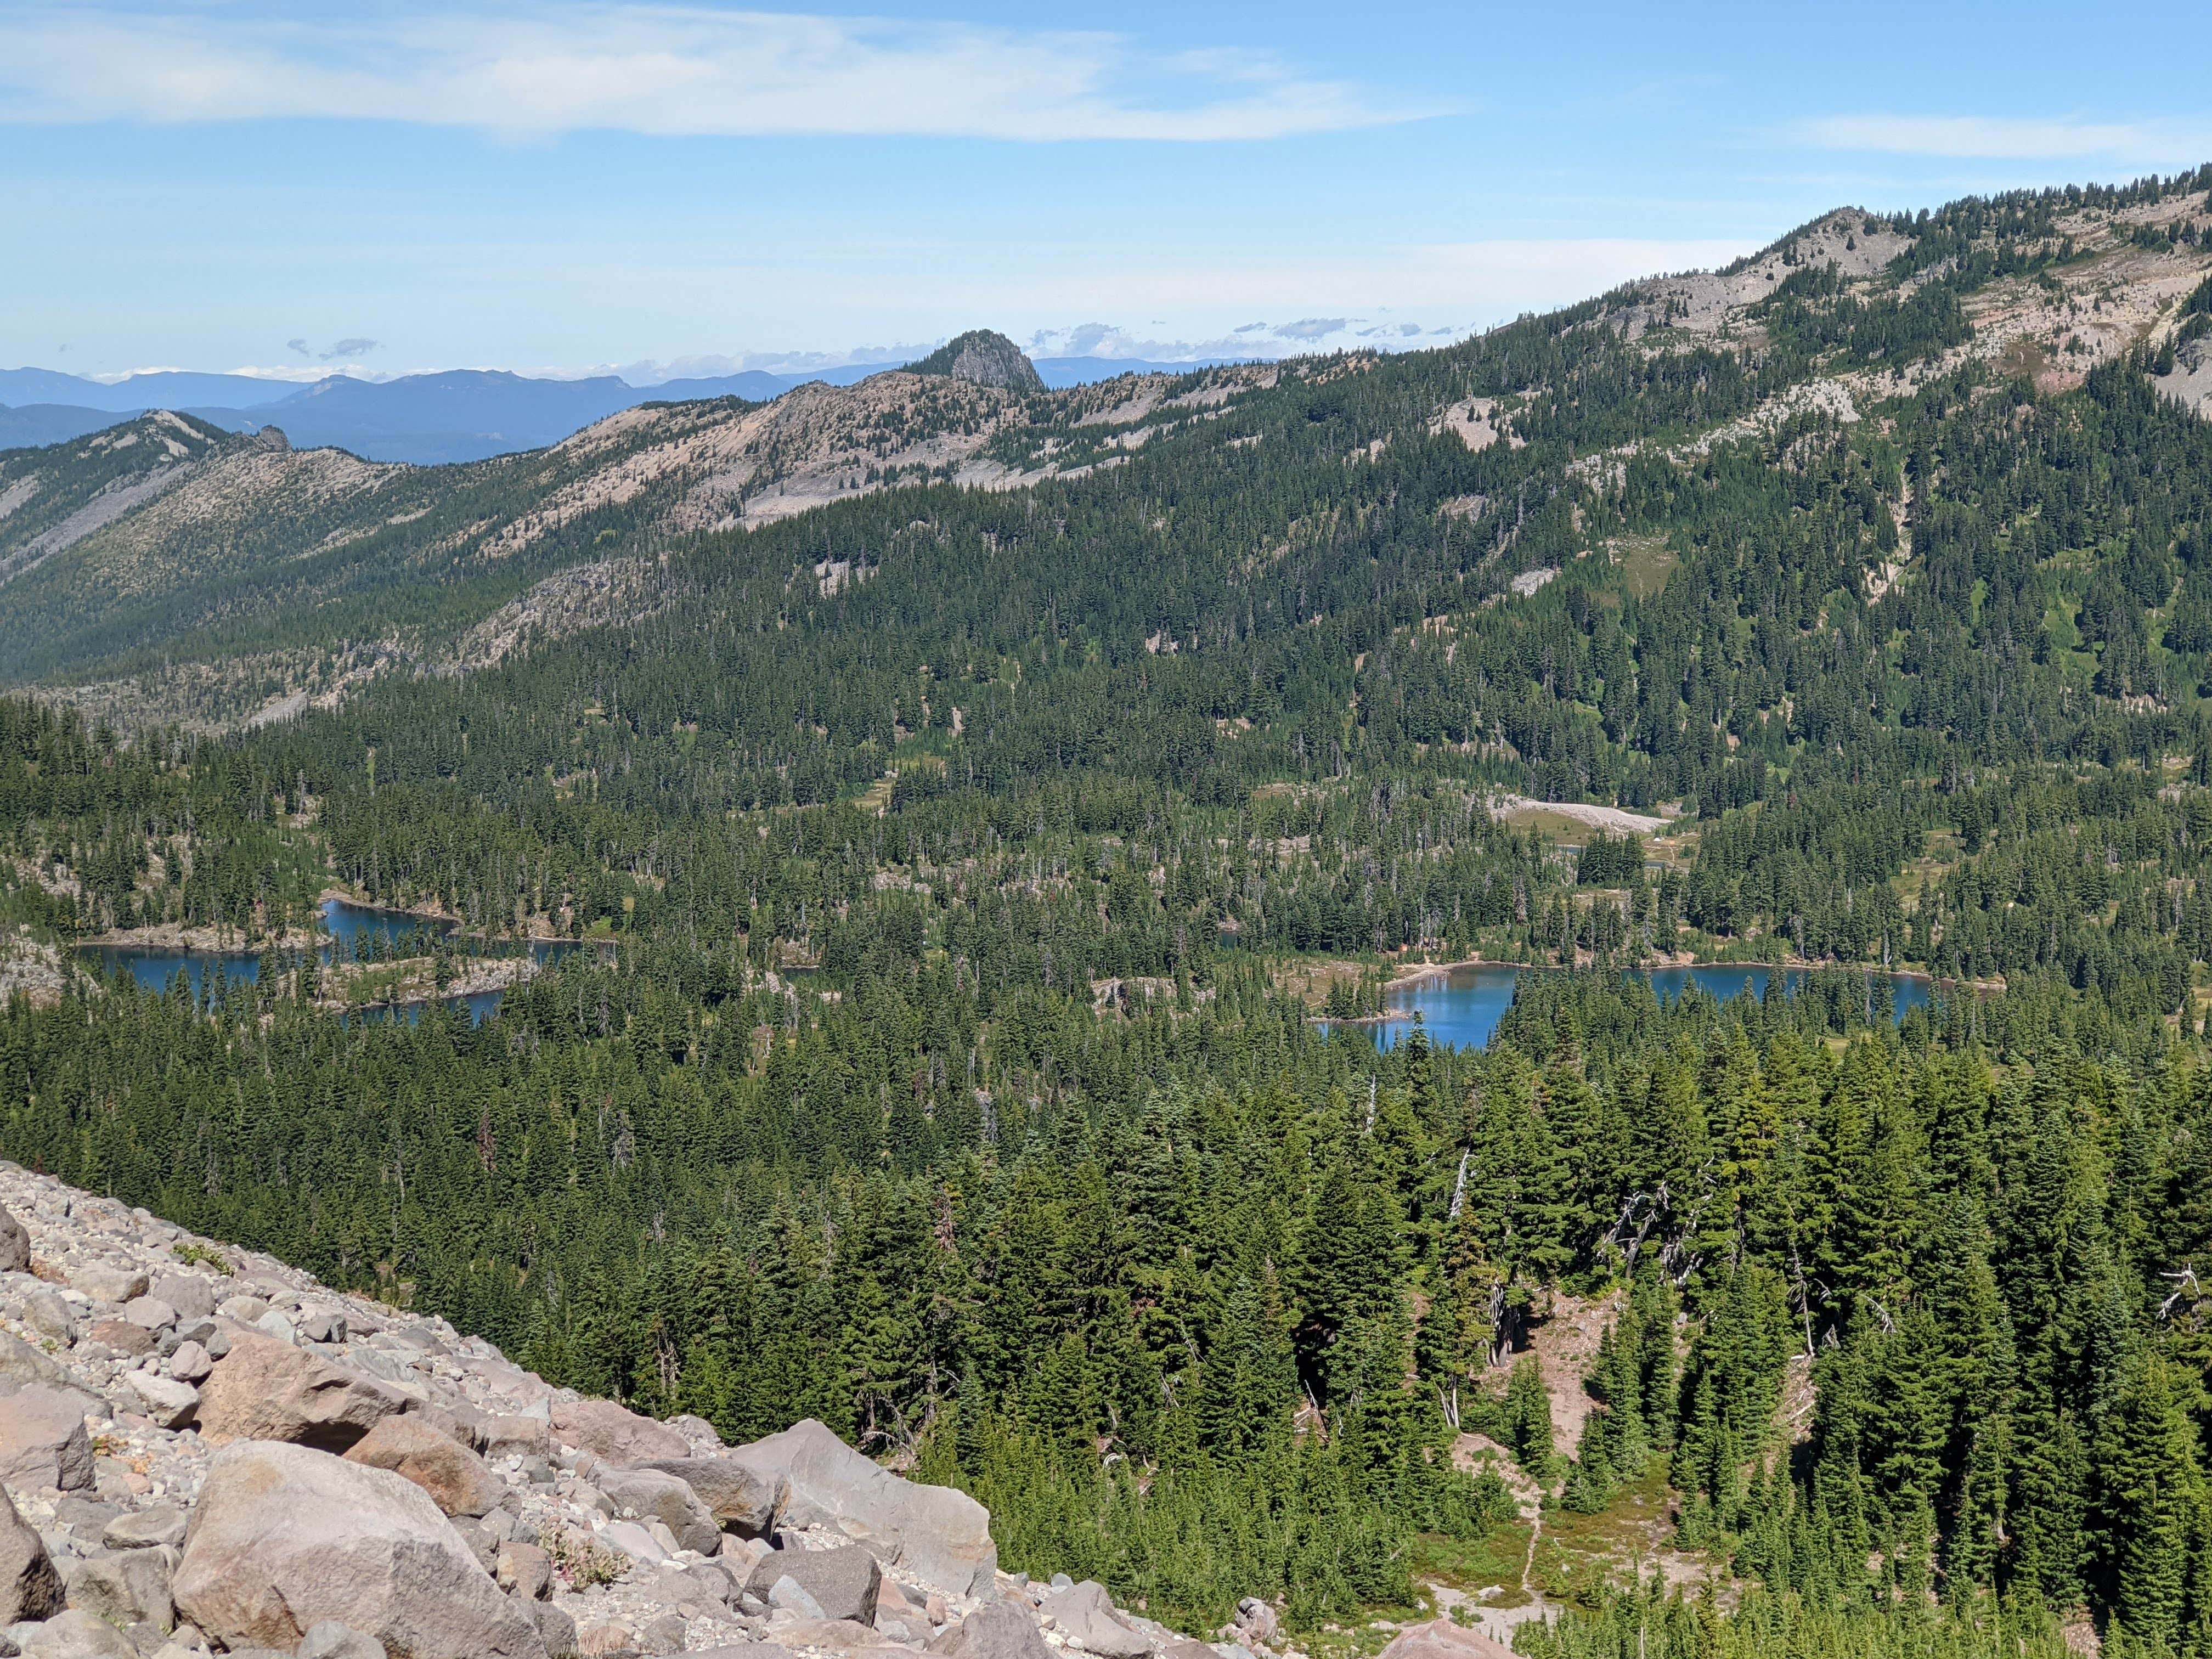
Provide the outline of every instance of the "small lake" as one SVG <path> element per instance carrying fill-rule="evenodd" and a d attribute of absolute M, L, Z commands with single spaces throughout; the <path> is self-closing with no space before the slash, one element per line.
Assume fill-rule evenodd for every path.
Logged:
<path fill-rule="evenodd" d="M 535 939 L 519 941 L 454 939 L 457 925 L 440 919 L 331 897 L 321 907 L 322 930 L 326 940 L 317 951 L 324 964 L 373 957 L 385 960 L 428 954 L 441 940 L 453 940 L 465 955 L 499 957 L 518 955 L 526 947 L 532 961 L 543 966 L 584 946 L 584 941 Z M 144 990 L 164 993 L 181 972 L 196 1000 L 205 1000 L 217 981 L 234 987 L 258 983 L 260 953 L 187 951 L 170 947 L 94 945 L 78 947 L 80 956 L 106 975 L 127 974 Z M 473 1024 L 480 1024 L 497 1011 L 502 992 L 490 990 L 448 1000 L 454 1007 L 466 1006 Z M 412 1023 L 419 1019 L 424 1003 L 400 1004 L 395 1012 Z M 380 1007 L 360 1011 L 366 1019 L 392 1018 L 395 1009 Z"/>
<path fill-rule="evenodd" d="M 1466 1048 L 1485 1048 L 1512 1001 L 1520 973 L 1559 970 L 1483 964 L 1455 969 L 1389 993 L 1389 1007 L 1401 1017 L 1374 1026 L 1380 1047 L 1393 1048 L 1412 1030 L 1412 1015 L 1419 1013 L 1429 1040 Z M 1763 999 L 1778 974 L 1784 995 L 1795 994 L 1809 971 L 1752 963 L 1624 970 L 1624 975 L 1648 980 L 1662 1001 L 1676 1000 L 1692 983 L 1705 994 L 1724 1000 L 1745 994 Z M 1933 987 L 1928 978 L 1892 974 L 1888 977 L 1896 1018 L 1931 1003 Z M 1869 985 L 1883 976 L 1876 970 L 1864 974 Z"/>

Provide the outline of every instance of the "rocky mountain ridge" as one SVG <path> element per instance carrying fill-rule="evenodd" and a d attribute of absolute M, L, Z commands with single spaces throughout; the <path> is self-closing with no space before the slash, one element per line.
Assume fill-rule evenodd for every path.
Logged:
<path fill-rule="evenodd" d="M 696 1417 L 661 1423 L 549 1384 L 447 1324 L 332 1291 L 270 1257 L 195 1237 L 149 1215 L 3 1163 L 0 1169 L 0 1651 L 39 1659 L 185 1659 L 210 1652 L 319 1659 L 473 1659 L 709 1652 L 728 1659 L 932 1653 L 950 1659 L 1050 1659 L 1066 1650 L 1116 1659 L 1269 1659 L 1280 1650 L 1273 1609 L 1251 1600 L 1212 1647 L 1115 1605 L 1102 1586 L 1000 1571 L 986 1510 L 961 1492 L 905 1481 L 811 1421 L 735 1449 Z"/>
<path fill-rule="evenodd" d="M 1232 395 L 1273 383 L 1273 368 L 1220 368 L 1182 377 L 1154 374 L 1036 396 L 953 374 L 883 373 L 849 388 L 811 383 L 766 404 L 730 399 L 645 405 L 619 412 L 546 449 L 451 468 L 368 462 L 337 449 L 292 449 L 274 429 L 240 438 L 185 416 L 159 413 L 70 444 L 0 455 L 0 680 L 68 679 L 71 667 L 196 639 L 176 666 L 137 665 L 129 682 L 94 682 L 83 700 L 120 725 L 138 725 L 190 706 L 198 724 L 243 725 L 337 696 L 361 681 L 365 634 L 376 672 L 466 671 L 480 659 L 459 635 L 517 605 L 522 630 L 544 637 L 635 615 L 635 607 L 599 605 L 578 615 L 564 602 L 574 566 L 609 566 L 617 579 L 672 538 L 771 525 L 818 506 L 905 485 L 944 482 L 998 490 L 1092 470 L 1100 424 L 1155 427 L 1214 412 Z M 453 596 L 453 628 L 394 627 L 382 620 L 383 598 L 396 588 Z M 1003 434 L 1024 434 L 1025 459 L 1011 465 L 995 453 Z M 334 619 L 331 604 L 352 600 L 364 611 L 356 628 Z M 1054 434 L 1091 440 L 1063 456 Z"/>

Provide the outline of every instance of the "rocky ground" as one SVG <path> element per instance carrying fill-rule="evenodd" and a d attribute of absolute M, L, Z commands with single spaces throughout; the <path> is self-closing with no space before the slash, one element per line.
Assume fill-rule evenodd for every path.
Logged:
<path fill-rule="evenodd" d="M 987 1511 L 962 1492 L 904 1481 L 811 1421 L 735 1449 L 696 1418 L 662 1423 L 550 1384 L 446 1323 L 337 1292 L 271 1258 L 194 1237 L 151 1216 L 1 1162 L 0 1165 L 0 1654 L 44 1659 L 186 1659 L 211 1652 L 336 1659 L 518 1659 L 708 1651 L 731 1659 L 933 1653 L 951 1659 L 1052 1659 L 1066 1650 L 1109 1659 L 1277 1659 L 1276 1613 L 1254 1599 L 1209 1646 L 1115 1607 L 1101 1586 L 1000 1571 Z"/>

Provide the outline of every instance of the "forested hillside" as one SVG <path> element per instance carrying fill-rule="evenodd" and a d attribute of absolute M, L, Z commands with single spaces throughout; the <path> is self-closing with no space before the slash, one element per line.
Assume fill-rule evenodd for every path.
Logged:
<path fill-rule="evenodd" d="M 1100 1577 L 1127 1602 L 1201 1629 L 1257 1593 L 1307 1634 L 1486 1583 L 1501 1552 L 1565 1620 L 1520 1637 L 1532 1654 L 2057 1652 L 2062 1626 L 2116 1652 L 2211 1653 L 2212 1078 L 2212 441 L 2184 362 L 2212 315 L 2212 169 L 2177 179 L 1824 219 L 1727 272 L 1653 280 L 1449 349 L 1039 393 L 912 374 L 775 407 L 635 411 L 542 454 L 364 485 L 382 526 L 355 544 L 307 513 L 287 543 L 288 451 L 208 451 L 268 472 L 251 538 L 135 506 L 8 582 L 30 601 L 7 659 L 38 694 L 0 705 L 0 902 L 22 988 L 0 1021 L 0 1144 L 10 1158 L 481 1332 L 551 1377 L 755 1437 L 808 1415 L 988 1503 L 1008 1565 Z M 438 956 L 578 939 L 485 1021 L 344 1018 L 346 974 L 300 949 L 329 890 L 452 923 Z M 1340 1021 L 1394 970 L 1470 957 L 1544 966 L 1479 1054 Z M 197 1002 L 72 972 L 63 946 L 160 937 L 264 951 L 259 982 Z M 1662 1003 L 1626 968 L 1697 960 L 1785 962 L 1808 970 L 1796 996 Z M 1536 1538 L 1644 1516 L 1658 1530 L 1599 1566 L 1546 1578 Z M 194 568 L 131 611 L 102 599 L 132 559 L 238 572 L 225 609 Z M 1938 975 L 1936 1001 L 1894 1022 L 1866 975 L 1885 967 Z M 1656 834 L 1600 836 L 1544 804 L 1632 809 Z M 1575 1376 L 1553 1356 L 1576 1321 L 1599 1332 Z"/>

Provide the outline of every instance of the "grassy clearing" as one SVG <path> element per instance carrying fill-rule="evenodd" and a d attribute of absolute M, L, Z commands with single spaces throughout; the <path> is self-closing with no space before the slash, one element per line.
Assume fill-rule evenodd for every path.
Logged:
<path fill-rule="evenodd" d="M 1614 562 L 1620 571 L 1624 587 L 1640 602 L 1647 601 L 1662 592 L 1680 562 L 1664 536 L 1630 536 L 1617 538 L 1613 544 Z"/>

